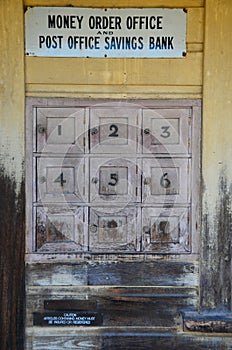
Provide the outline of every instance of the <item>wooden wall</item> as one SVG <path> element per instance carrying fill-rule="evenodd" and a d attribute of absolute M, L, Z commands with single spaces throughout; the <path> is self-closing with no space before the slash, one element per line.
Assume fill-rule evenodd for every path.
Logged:
<path fill-rule="evenodd" d="M 31 264 L 27 266 L 28 315 L 27 340 L 27 349 L 48 349 L 48 343 L 54 349 L 76 348 L 81 349 L 183 349 L 232 349 L 231 337 L 183 333 L 181 320 L 177 315 L 181 308 L 213 310 L 222 307 L 231 312 L 231 181 L 232 177 L 231 158 L 231 53 L 230 36 L 232 4 L 230 0 L 165 0 L 143 1 L 142 7 L 186 7 L 188 11 L 187 57 L 182 59 L 78 59 L 78 65 L 76 59 L 26 57 L 24 63 L 23 50 L 23 6 L 64 6 L 68 5 L 88 7 L 141 7 L 141 0 L 102 0 L 98 1 L 56 0 L 9 0 L 5 2 L 0 2 L 0 48 L 1 52 L 0 61 L 1 74 L 0 79 L 0 213 L 1 250 L 0 261 L 1 298 L 0 345 L 1 350 L 23 349 L 24 284 L 23 263 L 25 229 L 24 224 L 24 96 L 46 97 L 111 98 L 127 99 L 134 98 L 203 98 L 203 138 L 202 142 L 203 158 L 203 200 L 202 251 L 200 263 L 201 284 L 198 279 L 198 264 L 194 262 L 178 263 L 171 259 L 164 267 L 162 259 L 141 259 L 135 262 L 132 258 L 114 260 L 113 256 L 106 261 L 88 257 L 77 262 L 54 264 L 47 262 L 36 267 Z M 64 298 L 76 299 L 83 306 L 86 300 L 99 311 L 103 311 L 106 315 L 103 327 L 93 328 L 55 328 L 32 327 L 32 310 L 43 311 L 44 301 L 52 297 L 60 300 Z M 157 304 L 162 312 L 157 315 Z M 174 271 L 175 279 L 169 279 Z M 165 305 L 169 305 L 168 314 Z M 124 264 L 130 267 L 127 271 Z"/>

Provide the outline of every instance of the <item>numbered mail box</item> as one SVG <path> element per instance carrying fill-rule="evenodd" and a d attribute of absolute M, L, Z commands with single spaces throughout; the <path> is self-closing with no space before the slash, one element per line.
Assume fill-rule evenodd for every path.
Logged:
<path fill-rule="evenodd" d="M 69 207 L 63 208 L 54 206 L 50 207 L 44 207 L 36 207 L 34 214 L 36 218 L 35 221 L 36 224 L 35 229 L 35 245 L 34 250 L 43 253 L 50 252 L 48 253 L 77 252 L 87 249 L 86 233 L 87 225 L 85 225 L 86 220 L 88 220 L 87 215 L 87 209 L 84 207 Z"/>
<path fill-rule="evenodd" d="M 94 108 L 90 110 L 90 129 L 89 133 L 90 141 L 90 153 L 103 153 L 107 154 L 112 153 L 135 153 L 137 149 L 138 135 L 139 135 L 138 128 L 137 124 L 138 116 L 140 112 L 138 109 L 125 107 L 126 108 Z"/>
<path fill-rule="evenodd" d="M 190 215 L 190 210 L 188 207 L 182 208 L 174 207 L 176 208 L 143 208 L 142 211 L 143 240 L 143 251 L 157 252 L 162 253 L 190 253 L 190 225 L 189 221 Z"/>
<path fill-rule="evenodd" d="M 70 108 L 38 108 L 36 111 L 35 127 L 36 137 L 36 150 L 34 151 L 45 153 L 83 153 L 85 149 L 85 140 L 86 136 L 85 134 L 86 130 L 85 117 L 85 110 L 80 108 Z"/>
<path fill-rule="evenodd" d="M 181 154 L 188 154 L 190 151 L 191 142 L 190 133 L 190 125 L 191 109 L 185 108 L 187 109 L 143 109 L 143 129 L 142 133 L 143 137 L 143 153 L 147 153 L 174 154 L 176 153 Z"/>
<path fill-rule="evenodd" d="M 84 158 L 47 158 L 40 157 L 36 159 L 37 183 L 37 190 L 35 196 L 38 202 L 52 203 L 65 202 L 84 202 L 88 200 L 88 184 L 87 180 L 88 168 L 88 161 Z"/>
<path fill-rule="evenodd" d="M 92 207 L 90 210 L 89 223 L 89 250 L 92 252 L 110 252 L 125 251 L 134 252 L 139 250 L 138 229 L 138 225 L 139 217 L 138 208 L 128 206 L 123 209 L 119 207 L 100 207 L 96 208 Z"/>
<path fill-rule="evenodd" d="M 112 158 L 90 158 L 90 201 L 95 203 L 100 202 L 104 202 L 109 204 L 118 202 L 127 203 L 135 202 L 140 199 L 139 196 L 140 191 L 139 190 L 140 185 L 138 179 L 138 169 L 137 162 L 135 158 L 128 159 Z"/>
<path fill-rule="evenodd" d="M 190 183 L 188 174 L 190 165 L 188 159 L 166 158 L 154 158 L 144 158 L 143 161 L 142 197 L 142 201 L 146 203 L 163 203 L 161 204 L 170 203 L 186 203 L 189 201 Z"/>

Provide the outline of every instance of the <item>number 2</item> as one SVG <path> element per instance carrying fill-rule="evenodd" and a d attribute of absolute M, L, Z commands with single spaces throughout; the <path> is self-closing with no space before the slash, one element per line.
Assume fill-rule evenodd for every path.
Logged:
<path fill-rule="evenodd" d="M 118 133 L 118 126 L 114 124 L 111 124 L 109 129 L 111 130 L 109 131 L 114 131 L 112 133 L 107 136 L 111 137 L 118 137 L 119 136 Z"/>

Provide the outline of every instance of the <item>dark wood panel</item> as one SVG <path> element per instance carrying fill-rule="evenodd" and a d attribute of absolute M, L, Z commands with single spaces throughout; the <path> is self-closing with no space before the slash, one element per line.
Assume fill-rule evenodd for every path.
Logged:
<path fill-rule="evenodd" d="M 193 263 L 189 263 L 165 261 L 158 261 L 156 262 L 138 262 L 128 263 L 124 262 L 120 263 L 96 263 L 89 266 L 88 277 L 88 285 L 113 285 L 136 286 L 163 286 L 198 286 L 198 269 Z"/>
<path fill-rule="evenodd" d="M 21 185 L 16 183 L 14 178 L 9 177 L 0 164 L 0 233 L 1 237 L 0 242 L 0 281 L 1 285 L 0 292 L 0 350 L 15 350 L 23 347 L 24 337 L 24 310 L 25 304 L 24 267 L 24 260 L 25 224 L 24 220 L 25 216 L 24 204 L 25 206 L 24 185 L 23 180 Z M 16 191 L 16 187 L 20 187 L 17 195 Z"/>
<path fill-rule="evenodd" d="M 197 289 L 193 288 L 179 287 L 168 287 L 164 288 L 160 287 L 133 287 L 123 288 L 87 287 L 72 288 L 66 287 L 53 290 L 52 288 L 38 289 L 34 289 L 32 294 L 28 293 L 28 302 L 27 306 L 28 314 L 28 326 L 32 326 L 33 322 L 33 312 L 44 312 L 45 309 L 44 304 L 51 300 L 50 305 L 54 305 L 65 304 L 65 299 L 68 306 L 67 310 L 71 310 L 69 306 L 73 303 L 76 307 L 85 305 L 81 310 L 87 312 L 103 312 L 103 326 L 158 326 L 175 327 L 180 325 L 180 311 L 185 309 L 194 310 L 197 308 L 198 297 Z M 88 303 L 83 302 L 87 299 Z"/>
<path fill-rule="evenodd" d="M 27 286 L 51 286 L 68 285 L 72 286 L 87 285 L 102 285 L 147 286 L 198 286 L 198 266 L 191 262 L 160 261 L 150 262 L 128 262 L 103 262 L 91 263 L 87 262 L 73 263 L 55 263 L 40 263 L 28 264 L 27 269 Z"/>
<path fill-rule="evenodd" d="M 207 337 L 168 333 L 164 331 L 159 333 L 153 332 L 147 332 L 144 330 L 127 329 L 123 334 L 120 330 L 115 329 L 115 331 L 105 331 L 102 333 L 98 328 L 95 335 L 91 335 L 81 334 L 68 336 L 66 330 L 66 334 L 57 336 L 35 336 L 32 341 L 33 347 L 30 349 L 37 350 L 44 350 L 57 349 L 55 350 L 72 349 L 70 348 L 81 350 L 91 349 L 98 350 L 132 350 L 130 349 L 143 350 L 200 350 L 206 349 L 213 350 L 232 350 L 232 338 L 218 337 Z"/>

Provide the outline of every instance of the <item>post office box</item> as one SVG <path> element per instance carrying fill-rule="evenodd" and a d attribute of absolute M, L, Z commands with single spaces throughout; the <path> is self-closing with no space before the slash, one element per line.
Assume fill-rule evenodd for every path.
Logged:
<path fill-rule="evenodd" d="M 135 207 L 130 207 L 128 206 L 123 209 L 119 207 L 93 207 L 90 209 L 89 224 L 89 247 L 90 251 L 95 252 L 99 251 L 100 252 L 129 251 L 133 252 L 139 250 L 139 241 L 137 237 L 138 233 L 140 216 L 139 213 L 139 209 Z"/>
<path fill-rule="evenodd" d="M 82 251 L 88 248 L 87 237 L 86 233 L 87 225 L 87 208 L 83 207 L 61 207 L 52 206 L 48 207 L 36 207 L 35 210 L 36 221 L 35 234 L 35 251 L 43 253 L 51 252 L 49 253 L 73 252 Z"/>
<path fill-rule="evenodd" d="M 135 153 L 137 149 L 138 139 L 140 133 L 138 131 L 138 116 L 141 114 L 139 109 L 124 107 L 126 108 L 92 108 L 90 111 L 90 153 L 103 153 L 107 154 L 112 153 Z"/>
<path fill-rule="evenodd" d="M 143 202 L 148 203 L 185 203 L 189 201 L 190 180 L 188 174 L 190 165 L 188 159 L 166 158 L 168 159 L 155 157 L 151 158 L 143 158 L 143 169 L 142 190 Z"/>
<path fill-rule="evenodd" d="M 147 251 L 165 253 L 189 253 L 191 245 L 190 238 L 190 211 L 189 207 L 181 208 L 176 207 L 172 208 L 143 208 L 142 211 L 143 240 L 143 251 Z"/>
<path fill-rule="evenodd" d="M 65 108 L 38 108 L 37 110 L 35 123 L 36 141 L 36 152 L 48 153 L 51 152 L 55 154 L 60 153 L 83 153 L 85 148 L 86 129 L 85 116 L 85 110 L 80 108 Z"/>
<path fill-rule="evenodd" d="M 139 178 L 138 171 L 138 166 L 135 158 L 130 158 L 126 159 L 120 158 L 90 158 L 90 202 L 103 202 L 111 204 L 112 203 L 122 202 L 125 203 L 135 202 L 141 198 L 139 198 L 140 190 L 140 185 L 138 179 Z"/>
<path fill-rule="evenodd" d="M 85 202 L 88 198 L 88 184 L 87 180 L 88 170 L 88 161 L 84 158 L 58 158 L 40 157 L 36 159 L 37 185 L 36 183 L 37 191 L 35 195 L 37 201 L 46 203 L 49 202 Z"/>
<path fill-rule="evenodd" d="M 188 108 L 184 109 L 143 109 L 143 136 L 142 140 L 143 144 L 143 153 L 147 153 L 174 154 L 176 153 L 181 154 L 186 154 L 190 153 L 191 141 L 190 121 L 191 119 L 191 109 Z"/>

